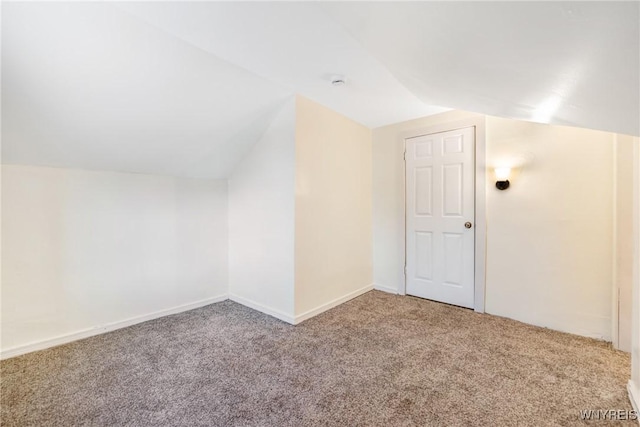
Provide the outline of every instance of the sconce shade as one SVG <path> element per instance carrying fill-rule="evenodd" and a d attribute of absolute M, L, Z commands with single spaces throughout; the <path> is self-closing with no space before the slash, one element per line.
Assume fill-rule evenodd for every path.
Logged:
<path fill-rule="evenodd" d="M 504 181 L 508 180 L 511 170 L 511 168 L 505 167 L 498 167 L 500 168 L 495 168 L 495 175 L 497 180 L 500 181 Z"/>

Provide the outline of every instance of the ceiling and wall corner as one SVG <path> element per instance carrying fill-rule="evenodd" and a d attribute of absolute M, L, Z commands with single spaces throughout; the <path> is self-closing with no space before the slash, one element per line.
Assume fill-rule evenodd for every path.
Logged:
<path fill-rule="evenodd" d="M 332 3 L 132 2 L 104 3 L 66 2 L 3 3 L 2 26 L 2 115 L 3 163 L 26 164 L 224 179 L 257 141 L 287 97 L 296 92 L 372 129 L 441 112 L 449 107 L 513 118 L 586 127 L 639 135 L 638 2 L 500 2 Z M 346 84 L 338 88 L 330 85 L 333 74 L 345 75 Z"/>
<path fill-rule="evenodd" d="M 266 128 L 274 110 L 278 110 L 290 91 L 210 54 L 139 20 L 107 3 L 4 3 L 2 45 L 3 161 L 7 163 L 209 178 L 225 178 Z"/>
<path fill-rule="evenodd" d="M 371 128 L 441 112 L 446 109 L 424 103 L 397 81 L 395 77 L 337 22 L 312 2 L 197 2 L 189 3 L 167 2 L 118 3 L 118 7 L 201 49 L 314 101 Z M 331 87 L 332 75 L 343 75 L 347 83 L 341 87 Z"/>
<path fill-rule="evenodd" d="M 407 90 L 335 22 L 311 4 L 159 3 L 11 3 L 4 5 L 3 26 L 3 151 L 5 163 L 120 171 L 216 179 L 228 177 L 243 156 L 257 142 L 288 97 L 297 91 L 369 127 L 439 112 L 444 109 L 426 105 Z M 330 75 L 344 72 L 348 84 L 339 88 L 330 86 Z"/>
<path fill-rule="evenodd" d="M 640 136 L 640 2 L 631 2 L 326 2 L 321 5 L 334 19 L 345 27 L 413 93 L 428 103 L 508 118 L 545 123 L 574 126 Z"/>

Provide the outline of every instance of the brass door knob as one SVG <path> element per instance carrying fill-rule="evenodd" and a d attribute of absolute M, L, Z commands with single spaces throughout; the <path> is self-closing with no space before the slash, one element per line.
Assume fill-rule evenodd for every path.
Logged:
<path fill-rule="evenodd" d="M 465 222 L 464 226 L 466 227 L 464 228 L 470 229 L 472 227 L 472 223 L 470 222 Z"/>

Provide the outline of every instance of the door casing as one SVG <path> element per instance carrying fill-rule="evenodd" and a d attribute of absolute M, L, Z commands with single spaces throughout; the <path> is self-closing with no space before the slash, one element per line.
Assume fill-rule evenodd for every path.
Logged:
<path fill-rule="evenodd" d="M 474 190 L 475 218 L 474 222 L 475 232 L 474 257 L 474 312 L 485 313 L 486 254 L 486 178 L 487 170 L 485 152 L 486 154 L 485 122 L 484 115 L 468 119 L 436 125 L 404 132 L 400 136 L 403 150 L 406 154 L 406 140 L 410 138 L 471 127 L 475 128 L 475 186 Z M 406 215 L 406 192 L 407 188 L 406 179 L 406 158 L 403 162 L 403 189 L 404 203 L 403 214 L 404 232 L 403 236 L 404 244 L 404 267 L 400 281 L 401 285 L 399 291 L 399 295 L 406 295 L 406 262 L 407 258 L 406 241 L 407 226 Z"/>

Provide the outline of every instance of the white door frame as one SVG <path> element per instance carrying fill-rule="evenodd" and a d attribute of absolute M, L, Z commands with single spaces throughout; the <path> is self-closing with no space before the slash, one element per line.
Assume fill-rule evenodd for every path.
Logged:
<path fill-rule="evenodd" d="M 399 136 L 404 150 L 406 154 L 406 139 L 426 135 L 471 127 L 475 127 L 475 212 L 474 229 L 475 233 L 474 268 L 474 312 L 485 313 L 485 285 L 486 263 L 486 161 L 485 120 L 484 115 L 468 119 L 440 124 L 404 132 Z M 404 246 L 404 267 L 399 294 L 406 295 L 406 261 L 407 257 L 406 244 L 406 158 L 403 162 L 403 193 L 404 199 L 403 214 L 404 232 L 403 236 Z"/>

